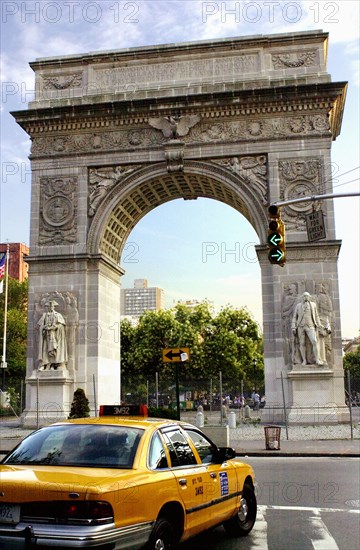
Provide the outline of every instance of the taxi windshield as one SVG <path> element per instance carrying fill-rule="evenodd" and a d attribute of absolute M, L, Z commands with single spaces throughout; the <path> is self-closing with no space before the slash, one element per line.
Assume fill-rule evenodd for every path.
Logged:
<path fill-rule="evenodd" d="M 72 466 L 118 468 L 132 468 L 135 455 L 143 430 L 131 427 L 89 424 L 65 424 L 56 426 L 45 427 L 35 432 L 22 441 L 19 446 L 4 459 L 3 464 L 16 465 L 28 464 L 37 465 Z"/>

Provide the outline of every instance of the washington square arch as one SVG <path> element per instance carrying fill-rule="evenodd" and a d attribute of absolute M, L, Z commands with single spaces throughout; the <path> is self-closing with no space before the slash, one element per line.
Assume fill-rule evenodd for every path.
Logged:
<path fill-rule="evenodd" d="M 31 139 L 32 186 L 29 288 L 27 390 L 24 423 L 34 423 L 38 404 L 44 419 L 67 417 L 75 388 L 83 387 L 91 403 L 120 403 L 119 319 L 122 252 L 130 232 L 148 212 L 167 201 L 203 197 L 218 200 L 237 210 L 255 229 L 260 243 L 256 248 L 261 269 L 266 396 L 265 421 L 281 421 L 282 379 L 291 422 L 341 422 L 348 419 L 344 396 L 337 262 L 341 242 L 336 241 L 333 200 L 316 202 L 315 209 L 323 209 L 327 238 L 309 243 L 304 217 L 313 210 L 313 202 L 290 204 L 282 208 L 282 218 L 286 224 L 287 260 L 284 267 L 269 264 L 267 247 L 269 204 L 303 196 L 328 193 L 331 186 L 331 143 L 339 136 L 347 83 L 334 83 L 326 70 L 328 35 L 320 31 L 304 32 L 165 45 L 42 59 L 30 63 L 36 78 L 35 97 L 26 110 L 12 113 Z M 294 333 L 295 312 L 307 294 L 324 330 L 319 332 L 318 356 L 314 356 L 310 339 L 306 337 L 305 359 L 299 354 Z M 64 337 L 56 352 L 42 350 L 46 315 L 60 326 Z"/>

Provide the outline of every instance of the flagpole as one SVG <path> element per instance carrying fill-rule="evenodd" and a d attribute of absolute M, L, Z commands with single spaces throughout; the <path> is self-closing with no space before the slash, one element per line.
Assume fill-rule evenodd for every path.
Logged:
<path fill-rule="evenodd" d="M 3 369 L 7 368 L 6 355 L 7 333 L 7 318 L 8 296 L 8 288 L 9 266 L 9 245 L 8 243 L 6 254 L 6 261 L 5 284 L 5 294 L 4 317 L 3 341 L 3 350 L 1 364 L 1 368 Z M 5 370 L 3 370 L 3 385 L 4 381 Z"/>

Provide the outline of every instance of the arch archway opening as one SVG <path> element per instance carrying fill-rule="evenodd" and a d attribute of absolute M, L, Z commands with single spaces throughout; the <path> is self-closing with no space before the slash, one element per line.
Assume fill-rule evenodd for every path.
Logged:
<path fill-rule="evenodd" d="M 126 187 L 124 182 L 118 190 L 114 189 L 109 200 L 111 207 L 104 225 L 98 245 L 101 253 L 113 262 L 119 263 L 123 249 L 130 233 L 141 219 L 155 208 L 173 200 L 181 198 L 190 201 L 199 198 L 205 198 L 212 199 L 230 206 L 245 217 L 255 229 L 260 241 L 264 236 L 264 212 L 256 193 L 238 177 L 229 178 L 228 174 L 224 177 L 225 170 L 218 170 L 220 174 L 218 178 L 204 173 L 192 171 L 188 173 L 168 173 L 163 168 L 159 173 L 135 184 L 130 182 Z"/>
<path fill-rule="evenodd" d="M 121 279 L 122 288 L 132 288 L 135 279 L 147 279 L 150 286 L 164 288 L 164 301 L 165 309 L 171 307 L 179 301 L 200 301 L 207 300 L 212 303 L 216 311 L 229 304 L 236 308 L 246 306 L 260 327 L 262 323 L 261 274 L 255 247 L 259 240 L 255 231 L 248 221 L 233 208 L 213 199 L 200 198 L 195 201 L 184 201 L 179 198 L 155 208 L 140 220 L 131 232 L 124 246 L 121 261 L 121 266 L 125 272 Z"/>

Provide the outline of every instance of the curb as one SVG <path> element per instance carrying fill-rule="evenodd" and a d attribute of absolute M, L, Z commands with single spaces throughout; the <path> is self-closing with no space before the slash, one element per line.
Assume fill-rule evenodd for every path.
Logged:
<path fill-rule="evenodd" d="M 350 452 L 346 451 L 342 452 L 341 451 L 331 452 L 298 452 L 294 451 L 284 452 L 280 451 L 258 451 L 240 452 L 236 451 L 236 457 L 246 457 L 244 458 L 253 457 L 295 457 L 302 458 L 307 457 L 311 458 L 316 457 L 328 457 L 333 458 L 337 457 L 346 458 L 360 458 L 360 453 Z"/>

